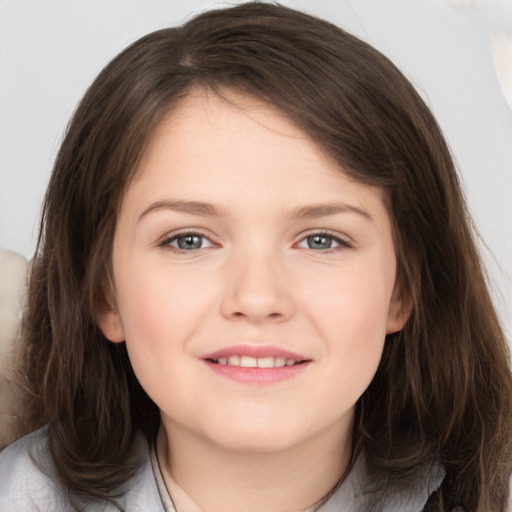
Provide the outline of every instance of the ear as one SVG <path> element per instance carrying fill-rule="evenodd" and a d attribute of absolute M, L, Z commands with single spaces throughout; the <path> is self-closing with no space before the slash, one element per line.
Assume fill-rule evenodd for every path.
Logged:
<path fill-rule="evenodd" d="M 121 318 L 115 306 L 105 299 L 104 299 L 98 309 L 96 315 L 96 323 L 106 338 L 112 342 L 117 343 L 123 342 L 125 338 L 124 330 Z"/>
<path fill-rule="evenodd" d="M 403 287 L 396 283 L 389 306 L 386 327 L 386 334 L 394 333 L 399 331 L 403 328 L 410 316 L 412 311 L 413 303 L 410 293 L 404 292 Z"/>

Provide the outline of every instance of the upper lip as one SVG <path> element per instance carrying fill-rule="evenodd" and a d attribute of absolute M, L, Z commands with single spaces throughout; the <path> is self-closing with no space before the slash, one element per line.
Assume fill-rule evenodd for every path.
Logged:
<path fill-rule="evenodd" d="M 252 357 L 257 359 L 260 358 L 273 357 L 275 358 L 282 357 L 296 361 L 303 361 L 312 359 L 306 356 L 277 347 L 269 345 L 254 346 L 242 344 L 228 347 L 203 355 L 201 359 L 208 359 L 217 360 L 222 357 L 229 357 L 235 355 Z"/>

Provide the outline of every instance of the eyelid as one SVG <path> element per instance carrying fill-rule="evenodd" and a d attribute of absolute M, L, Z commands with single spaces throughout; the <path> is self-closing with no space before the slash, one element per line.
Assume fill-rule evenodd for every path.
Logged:
<path fill-rule="evenodd" d="M 304 241 L 308 238 L 314 236 L 321 236 L 332 239 L 339 245 L 335 247 L 322 250 L 315 250 L 315 252 L 327 252 L 334 251 L 342 249 L 352 248 L 354 245 L 353 241 L 347 236 L 340 233 L 336 232 L 326 229 L 320 229 L 314 230 L 314 229 L 307 232 L 301 234 L 299 240 L 293 245 L 297 245 Z"/>
<path fill-rule="evenodd" d="M 183 228 L 185 229 L 180 229 L 167 233 L 158 240 L 156 245 L 161 248 L 169 250 L 173 252 L 180 253 L 192 254 L 203 249 L 207 249 L 210 247 L 198 248 L 200 249 L 184 250 L 180 249 L 169 244 L 175 240 L 180 237 L 195 235 L 207 240 L 212 244 L 212 246 L 218 245 L 213 240 L 211 235 L 205 234 L 203 230 L 199 228 Z"/>
<path fill-rule="evenodd" d="M 188 250 L 183 250 L 169 244 L 180 237 L 194 235 L 201 237 L 209 242 L 214 246 L 218 246 L 211 235 L 207 234 L 200 228 L 184 228 L 169 232 L 162 236 L 157 242 L 158 247 L 179 253 L 185 253 L 189 254 L 194 253 L 203 249 L 207 249 L 210 247 Z M 301 233 L 300 237 L 294 246 L 296 246 L 310 237 L 315 236 L 321 236 L 332 239 L 338 244 L 336 247 L 320 250 L 315 250 L 315 252 L 329 252 L 353 247 L 353 241 L 347 236 L 328 229 L 313 229 L 306 232 Z"/>

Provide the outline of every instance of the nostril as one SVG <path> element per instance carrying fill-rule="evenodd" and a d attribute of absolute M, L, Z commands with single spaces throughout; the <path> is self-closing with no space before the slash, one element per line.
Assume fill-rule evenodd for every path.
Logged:
<path fill-rule="evenodd" d="M 221 312 L 223 316 L 232 320 L 258 322 L 270 321 L 275 322 L 282 321 L 291 316 L 293 309 L 292 302 L 286 294 L 281 294 L 278 296 L 275 294 L 264 294 L 260 292 L 242 290 L 234 291 L 227 291 L 221 302 Z"/>

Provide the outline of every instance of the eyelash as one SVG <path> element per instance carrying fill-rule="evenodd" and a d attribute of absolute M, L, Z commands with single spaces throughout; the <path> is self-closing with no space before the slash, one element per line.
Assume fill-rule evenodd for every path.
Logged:
<path fill-rule="evenodd" d="M 329 253 L 351 248 L 353 247 L 352 243 L 346 239 L 342 238 L 338 235 L 328 231 L 318 231 L 312 232 L 303 237 L 299 242 L 300 243 L 307 241 L 308 239 L 317 237 L 329 239 L 333 241 L 338 244 L 336 247 L 330 247 L 326 249 L 316 251 L 311 248 L 308 249 L 315 251 L 313 252 Z"/>
<path fill-rule="evenodd" d="M 182 231 L 172 235 L 166 237 L 158 243 L 158 247 L 180 254 L 193 254 L 200 250 L 205 248 L 201 247 L 196 249 L 188 250 L 181 249 L 177 247 L 172 246 L 171 243 L 181 238 L 188 237 L 198 237 L 204 240 L 208 240 L 213 246 L 215 244 L 207 236 L 200 232 L 191 230 Z"/>
<path fill-rule="evenodd" d="M 198 237 L 203 240 L 207 240 L 210 244 L 215 245 L 207 236 L 202 233 L 197 231 L 190 230 L 188 231 L 183 231 L 164 238 L 158 243 L 158 247 L 180 254 L 193 254 L 202 249 L 209 248 L 207 247 L 201 247 L 189 250 L 181 249 L 170 244 L 181 238 L 188 237 Z M 298 243 L 294 244 L 296 246 L 301 243 L 307 242 L 308 239 L 311 239 L 316 237 L 328 239 L 338 244 L 337 246 L 319 250 L 315 250 L 310 247 L 307 248 L 315 252 L 326 253 L 335 252 L 341 250 L 348 249 L 353 247 L 352 243 L 328 231 L 315 231 L 302 237 Z"/>

